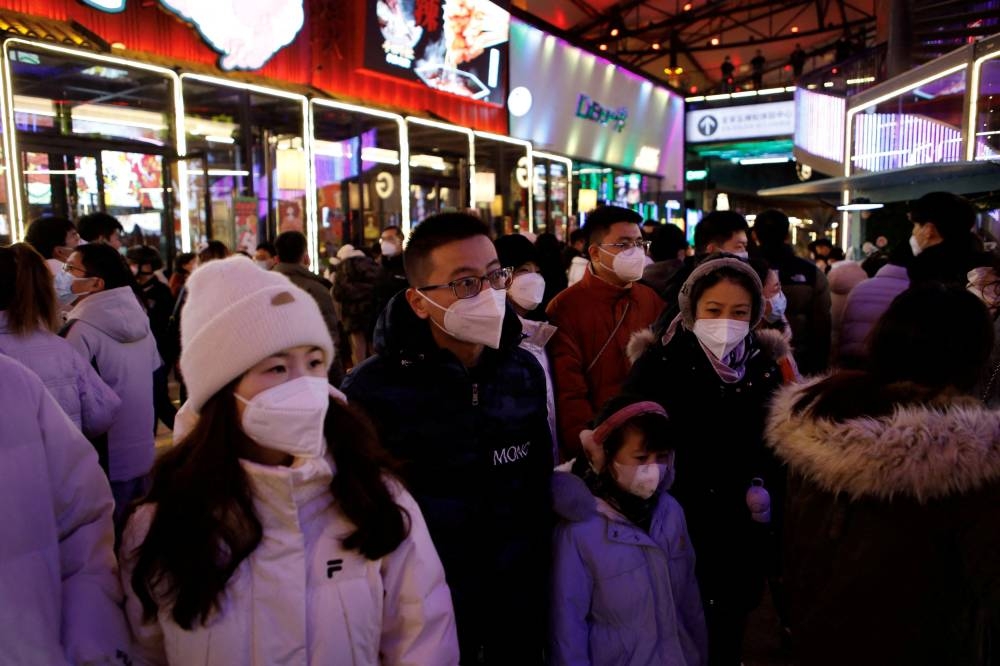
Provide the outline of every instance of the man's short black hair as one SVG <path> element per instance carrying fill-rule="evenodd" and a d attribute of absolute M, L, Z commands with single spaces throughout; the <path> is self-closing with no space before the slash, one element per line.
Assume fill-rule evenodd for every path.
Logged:
<path fill-rule="evenodd" d="M 466 213 L 450 212 L 433 215 L 427 218 L 410 232 L 403 254 L 404 269 L 410 284 L 416 286 L 425 284 L 427 277 L 431 270 L 430 263 L 430 254 L 437 248 L 452 242 L 480 236 L 490 237 L 489 228 L 478 218 Z"/>
<path fill-rule="evenodd" d="M 658 227 L 652 234 L 650 250 L 650 258 L 655 262 L 676 259 L 679 252 L 688 248 L 688 244 L 683 231 L 674 224 L 666 224 Z"/>
<path fill-rule="evenodd" d="M 114 232 L 117 231 L 122 234 L 124 230 L 120 222 L 113 216 L 104 212 L 95 212 L 83 216 L 78 220 L 77 229 L 82 239 L 90 242 L 94 242 L 101 238 L 110 239 Z"/>
<path fill-rule="evenodd" d="M 126 255 L 127 261 L 140 267 L 145 265 L 149 265 L 151 271 L 156 271 L 161 269 L 164 265 L 160 254 L 155 248 L 144 245 L 139 245 L 131 247 L 127 250 Z"/>
<path fill-rule="evenodd" d="M 948 192 L 939 191 L 928 193 L 909 203 L 909 217 L 912 222 L 922 224 L 930 222 L 934 224 L 942 238 L 946 240 L 960 239 L 971 232 L 976 222 L 976 211 L 973 205 L 964 197 Z"/>
<path fill-rule="evenodd" d="M 642 225 L 643 219 L 639 213 L 625 208 L 614 206 L 601 206 L 587 214 L 583 230 L 586 234 L 586 243 L 588 247 L 602 242 L 612 225 L 616 223 L 632 223 L 638 225 Z"/>
<path fill-rule="evenodd" d="M 784 244 L 788 236 L 790 227 L 789 219 L 785 213 L 776 209 L 769 209 L 758 214 L 755 220 L 753 229 L 757 241 L 761 247 L 778 247 Z"/>
<path fill-rule="evenodd" d="M 569 244 L 572 245 L 578 242 L 586 242 L 587 237 L 587 233 L 581 228 L 577 228 L 572 231 L 569 236 Z"/>
<path fill-rule="evenodd" d="M 695 227 L 694 238 L 696 253 L 701 254 L 705 253 L 709 244 L 720 246 L 731 239 L 733 235 L 741 231 L 748 232 L 749 228 L 745 218 L 737 212 L 731 211 L 713 211 L 704 217 Z"/>
<path fill-rule="evenodd" d="M 274 243 L 267 241 L 263 241 L 258 244 L 255 249 L 257 251 L 265 250 L 272 258 L 277 256 L 277 250 Z"/>
<path fill-rule="evenodd" d="M 400 240 L 404 240 L 404 235 L 402 231 L 397 225 L 391 225 L 384 228 L 381 233 L 389 232 L 393 232 Z"/>
<path fill-rule="evenodd" d="M 281 263 L 291 263 L 296 264 L 300 263 L 307 252 L 307 240 L 304 234 L 298 231 L 291 230 L 280 233 L 275 239 L 274 244 L 278 258 Z"/>

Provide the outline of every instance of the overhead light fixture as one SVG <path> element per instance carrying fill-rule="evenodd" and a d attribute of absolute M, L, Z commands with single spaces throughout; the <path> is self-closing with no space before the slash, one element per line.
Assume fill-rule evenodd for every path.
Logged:
<path fill-rule="evenodd" d="M 692 8 L 692 2 L 691 4 L 690 2 L 683 5 L 683 11 L 690 11 Z"/>
<path fill-rule="evenodd" d="M 852 199 L 850 203 L 837 206 L 837 210 L 842 211 L 864 211 L 880 209 L 884 207 L 884 204 L 880 203 L 872 203 L 869 198 L 859 197 L 858 198 Z"/>
<path fill-rule="evenodd" d="M 608 47 L 607 48 L 607 44 L 603 43 L 601 43 L 598 48 L 602 51 L 606 51 Z"/>
<path fill-rule="evenodd" d="M 720 40 L 718 37 L 714 37 L 710 40 L 710 44 L 713 46 L 718 46 L 720 42 Z"/>
<path fill-rule="evenodd" d="M 651 48 L 654 50 L 659 50 L 660 48 L 660 43 L 658 42 L 654 42 L 651 44 Z"/>
<path fill-rule="evenodd" d="M 676 75 L 680 75 L 684 73 L 683 67 L 679 66 L 675 68 L 674 72 Z"/>
<path fill-rule="evenodd" d="M 798 26 L 792 26 L 791 28 L 791 32 L 794 33 L 798 33 L 799 31 L 799 30 Z"/>
<path fill-rule="evenodd" d="M 610 34 L 611 37 L 616 37 L 618 36 L 620 31 L 617 27 L 611 29 Z"/>

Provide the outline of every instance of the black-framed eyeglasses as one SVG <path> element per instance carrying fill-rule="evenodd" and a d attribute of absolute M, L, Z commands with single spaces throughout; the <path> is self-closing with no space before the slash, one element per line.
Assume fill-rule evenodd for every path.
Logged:
<path fill-rule="evenodd" d="M 62 271 L 71 274 L 69 275 L 74 275 L 74 271 L 78 271 L 84 277 L 90 277 L 87 273 L 85 269 L 83 268 L 66 263 L 64 263 L 62 267 Z"/>
<path fill-rule="evenodd" d="M 639 239 L 626 241 L 615 243 L 603 243 L 599 244 L 599 247 L 608 248 L 615 248 L 622 251 L 633 248 L 640 248 L 647 252 L 651 244 L 651 241 Z"/>
<path fill-rule="evenodd" d="M 506 290 L 510 286 L 513 276 L 513 267 L 502 267 L 494 270 L 482 276 L 471 276 L 456 279 L 446 284 L 434 285 L 429 285 L 417 288 L 417 291 L 425 291 L 446 288 L 450 288 L 458 299 L 472 298 L 479 294 L 485 281 L 490 287 L 496 290 Z"/>

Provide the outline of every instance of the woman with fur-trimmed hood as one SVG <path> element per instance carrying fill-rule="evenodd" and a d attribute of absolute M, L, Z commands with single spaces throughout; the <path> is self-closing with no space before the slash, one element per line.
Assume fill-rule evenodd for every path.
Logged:
<path fill-rule="evenodd" d="M 795 663 L 823 666 L 827 664 L 986 665 L 1000 661 L 1000 415 L 968 394 L 990 352 L 994 331 L 984 306 L 970 293 L 937 285 L 910 289 L 896 298 L 873 331 L 869 344 L 869 367 L 863 371 L 845 371 L 782 390 L 774 401 L 766 432 L 769 444 L 788 467 L 788 506 L 785 522 L 785 580 L 789 595 Z"/>
<path fill-rule="evenodd" d="M 765 310 L 760 278 L 750 265 L 734 257 L 711 255 L 690 274 L 679 294 L 680 313 L 658 340 L 648 330 L 633 337 L 628 351 L 635 364 L 622 390 L 661 404 L 671 416 L 677 433 L 676 463 L 678 472 L 672 493 L 684 509 L 697 559 L 696 571 L 708 629 L 710 664 L 739 664 L 745 617 L 760 602 L 772 550 L 771 530 L 780 519 L 760 504 L 748 502 L 748 490 L 755 499 L 770 493 L 775 509 L 780 509 L 784 475 L 764 446 L 763 433 L 767 402 L 784 380 L 779 363 L 790 352 L 779 331 L 754 331 Z"/>

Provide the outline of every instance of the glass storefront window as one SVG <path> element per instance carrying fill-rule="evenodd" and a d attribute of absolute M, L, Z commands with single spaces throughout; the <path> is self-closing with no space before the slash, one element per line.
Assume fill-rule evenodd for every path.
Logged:
<path fill-rule="evenodd" d="M 481 218 L 500 235 L 532 230 L 529 191 L 531 171 L 530 143 L 477 132 L 475 136 L 475 174 L 473 196 Z"/>
<path fill-rule="evenodd" d="M 232 249 L 253 252 L 258 242 L 286 230 L 296 230 L 308 234 L 306 200 L 308 162 L 303 139 L 305 122 L 304 97 L 239 86 L 191 75 L 182 75 L 187 146 L 188 201 L 192 243 L 195 247 L 210 239 L 220 240 Z"/>
<path fill-rule="evenodd" d="M 534 230 L 538 233 L 552 232 L 560 240 L 565 240 L 568 236 L 570 194 L 569 189 L 570 164 L 568 159 L 564 161 L 547 158 L 537 153 L 533 154 L 534 173 L 533 192 L 534 214 Z"/>
<path fill-rule="evenodd" d="M 980 71 L 977 110 L 974 127 L 975 153 L 976 159 L 985 159 L 994 158 L 1000 154 L 1000 59 L 996 58 L 983 62 Z"/>
<path fill-rule="evenodd" d="M 407 117 L 406 122 L 409 147 L 410 183 L 410 213 L 413 226 L 430 215 L 441 212 L 463 210 L 470 206 L 469 188 L 472 132 L 467 129 L 412 117 Z"/>
<path fill-rule="evenodd" d="M 319 252 L 321 257 L 331 257 L 342 244 L 350 243 L 358 247 L 375 243 L 386 226 L 404 227 L 403 210 L 403 184 L 400 160 L 402 117 L 377 112 L 367 113 L 362 110 L 315 100 L 312 105 L 314 137 L 314 165 L 319 226 Z"/>
<path fill-rule="evenodd" d="M 963 106 L 966 85 L 966 70 L 947 74 L 864 110 L 854 115 L 852 125 L 852 142 L 851 173 L 884 171 L 922 164 L 958 161 L 963 160 L 962 149 Z"/>

